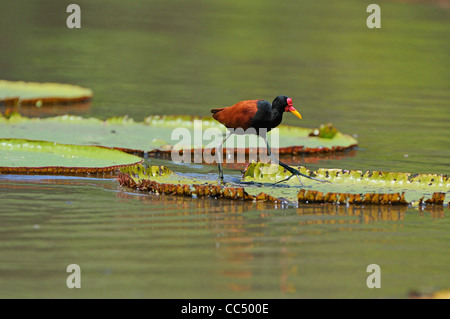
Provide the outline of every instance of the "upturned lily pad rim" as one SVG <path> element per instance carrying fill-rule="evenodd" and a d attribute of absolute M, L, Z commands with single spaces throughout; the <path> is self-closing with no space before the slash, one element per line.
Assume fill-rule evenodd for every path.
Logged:
<path fill-rule="evenodd" d="M 60 148 L 67 147 L 78 149 L 79 148 L 85 150 L 98 150 L 104 153 L 111 153 L 110 156 L 118 154 L 122 157 L 129 157 L 131 161 L 128 163 L 114 165 L 96 166 L 86 167 L 88 166 L 63 166 L 55 165 L 29 166 L 0 166 L 0 174 L 30 174 L 43 175 L 41 174 L 50 175 L 95 175 L 108 174 L 115 175 L 120 168 L 142 164 L 144 159 L 126 153 L 115 149 L 97 146 L 88 146 L 69 144 L 63 144 L 52 142 L 37 140 L 6 138 L 4 139 L 0 138 L 0 143 L 7 141 L 19 144 L 21 143 L 26 143 L 47 144 L 47 146 L 60 147 Z"/>
<path fill-rule="evenodd" d="M 329 169 L 321 168 L 313 172 L 302 166 L 295 168 L 305 175 L 331 182 L 331 184 L 316 182 L 309 183 L 308 190 L 302 189 L 297 195 L 297 199 L 302 202 L 324 203 L 329 202 L 337 202 L 343 204 L 351 203 L 370 204 L 403 204 L 420 205 L 424 203 L 437 204 L 444 204 L 445 194 L 450 192 L 450 179 L 444 174 L 417 174 L 393 172 L 368 171 L 364 172 L 357 170 Z M 278 170 L 268 170 L 273 167 L 267 163 L 250 163 L 243 173 L 243 179 L 248 182 L 274 183 L 292 175 L 278 165 Z M 285 185 L 292 185 L 296 184 L 295 178 L 291 178 Z M 310 180 L 304 178 L 303 182 L 307 184 Z"/>
<path fill-rule="evenodd" d="M 121 186 L 127 187 L 146 192 L 169 195 L 207 197 L 257 201 L 263 201 L 277 203 L 290 202 L 283 198 L 278 198 L 267 193 L 261 192 L 257 195 L 252 195 L 248 193 L 249 188 L 243 187 L 228 187 L 211 183 L 184 183 L 171 176 L 171 180 L 167 183 L 162 180 L 157 181 L 159 177 L 163 177 L 175 174 L 164 166 L 156 166 L 144 167 L 142 164 L 121 169 L 117 178 Z M 404 193 L 376 193 L 356 194 L 340 193 L 338 192 L 324 193 L 313 190 L 300 189 L 296 197 L 297 203 L 308 204 L 322 204 L 351 205 L 399 205 L 424 206 L 428 204 L 444 205 L 445 193 L 438 192 L 434 192 L 431 197 L 426 199 L 423 197 L 415 201 L 409 202 L 405 200 Z"/>
<path fill-rule="evenodd" d="M 26 106 L 39 106 L 74 104 L 83 104 L 91 101 L 93 94 L 92 90 L 78 85 L 52 82 L 14 81 L 4 80 L 0 79 L 0 104 L 4 104 L 8 106 L 15 106 L 19 105 Z M 7 93 L 9 89 L 11 93 Z"/>

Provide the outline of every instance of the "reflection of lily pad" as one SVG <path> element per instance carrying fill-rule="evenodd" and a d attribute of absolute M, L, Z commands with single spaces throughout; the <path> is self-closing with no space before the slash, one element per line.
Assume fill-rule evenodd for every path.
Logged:
<path fill-rule="evenodd" d="M 74 85 L 54 83 L 47 83 L 27 82 L 19 81 L 15 82 L 11 81 L 0 80 L 0 105 L 4 104 L 8 106 L 21 105 L 30 105 L 38 107 L 49 105 L 75 103 L 86 103 L 91 99 L 93 94 L 91 90 Z"/>
<path fill-rule="evenodd" d="M 186 151 L 190 152 L 197 148 L 212 149 L 218 143 L 212 143 L 211 139 L 201 133 L 208 129 L 212 129 L 220 134 L 225 133 L 225 127 L 211 118 L 202 119 L 185 116 L 153 116 L 146 118 L 144 122 L 136 122 L 126 117 L 112 118 L 105 121 L 93 118 L 86 119 L 74 116 L 61 116 L 42 119 L 36 118 L 30 119 L 15 115 L 8 119 L 0 117 L 0 137 L 6 138 L 27 138 L 32 135 L 34 139 L 52 141 L 59 143 L 83 145 L 98 145 L 117 148 L 122 150 L 155 153 L 170 153 L 173 148 L 180 148 L 187 147 Z M 357 145 L 357 141 L 351 136 L 337 132 L 333 138 L 309 137 L 312 129 L 279 125 L 279 152 L 283 154 L 318 153 L 324 153 L 334 151 L 342 151 Z M 242 140 L 234 136 L 228 140 L 234 143 L 233 151 L 247 149 L 256 145 L 250 144 L 248 137 Z M 195 128 L 200 128 L 201 138 L 198 144 L 194 139 L 194 132 Z M 183 140 L 176 132 L 187 133 L 188 138 Z M 265 148 L 264 142 L 259 139 L 260 147 Z M 277 149 L 276 145 L 272 145 L 275 153 Z"/>
<path fill-rule="evenodd" d="M 281 166 L 271 166 L 267 164 L 258 163 L 250 164 L 243 176 L 243 184 L 230 184 L 230 188 L 218 186 L 216 181 L 178 175 L 163 167 L 153 166 L 146 168 L 141 165 L 128 167 L 120 169 L 119 180 L 121 185 L 145 191 L 156 193 L 189 196 L 210 196 L 220 198 L 225 198 L 279 202 L 325 203 L 344 204 L 414 204 L 429 203 L 443 205 L 446 192 L 450 192 L 450 181 L 443 175 L 420 175 L 412 177 L 409 173 L 383 173 L 375 172 L 363 174 L 357 171 L 330 170 L 322 169 L 313 174 L 304 168 L 299 168 L 302 173 L 328 180 L 333 183 L 323 183 L 307 179 L 302 179 L 303 186 L 301 188 L 297 178 L 292 178 L 281 186 L 272 184 L 289 176 Z"/>
<path fill-rule="evenodd" d="M 0 173 L 7 174 L 46 174 L 50 175 L 59 174 L 96 174 L 112 172 L 116 170 L 120 167 L 137 164 L 142 162 L 141 158 L 117 150 L 100 147 L 59 144 L 52 142 L 37 141 L 16 139 L 0 139 Z"/>

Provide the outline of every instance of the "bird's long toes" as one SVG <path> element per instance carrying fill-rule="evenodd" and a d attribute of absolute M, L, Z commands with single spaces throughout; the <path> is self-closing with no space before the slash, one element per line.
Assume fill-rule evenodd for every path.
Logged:
<path fill-rule="evenodd" d="M 304 185 L 301 180 L 299 176 L 300 175 L 296 175 L 297 178 L 302 188 L 304 187 Z"/>
<path fill-rule="evenodd" d="M 291 174 L 296 175 L 301 175 L 301 173 L 297 170 L 293 168 L 290 168 L 289 171 Z"/>

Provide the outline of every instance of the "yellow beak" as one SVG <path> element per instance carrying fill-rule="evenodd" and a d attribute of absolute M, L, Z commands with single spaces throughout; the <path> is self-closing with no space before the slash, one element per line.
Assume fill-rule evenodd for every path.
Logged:
<path fill-rule="evenodd" d="M 291 109 L 294 109 L 289 111 L 292 113 L 300 119 L 302 119 L 302 117 L 300 113 L 296 110 L 293 108 Z"/>

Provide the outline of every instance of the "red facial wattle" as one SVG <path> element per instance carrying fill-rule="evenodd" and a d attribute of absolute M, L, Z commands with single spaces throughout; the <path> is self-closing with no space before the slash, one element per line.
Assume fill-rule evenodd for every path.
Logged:
<path fill-rule="evenodd" d="M 286 112 L 290 112 L 297 116 L 300 119 L 302 119 L 302 116 L 300 114 L 293 106 L 292 98 L 287 98 L 287 104 L 288 104 L 285 109 Z"/>

